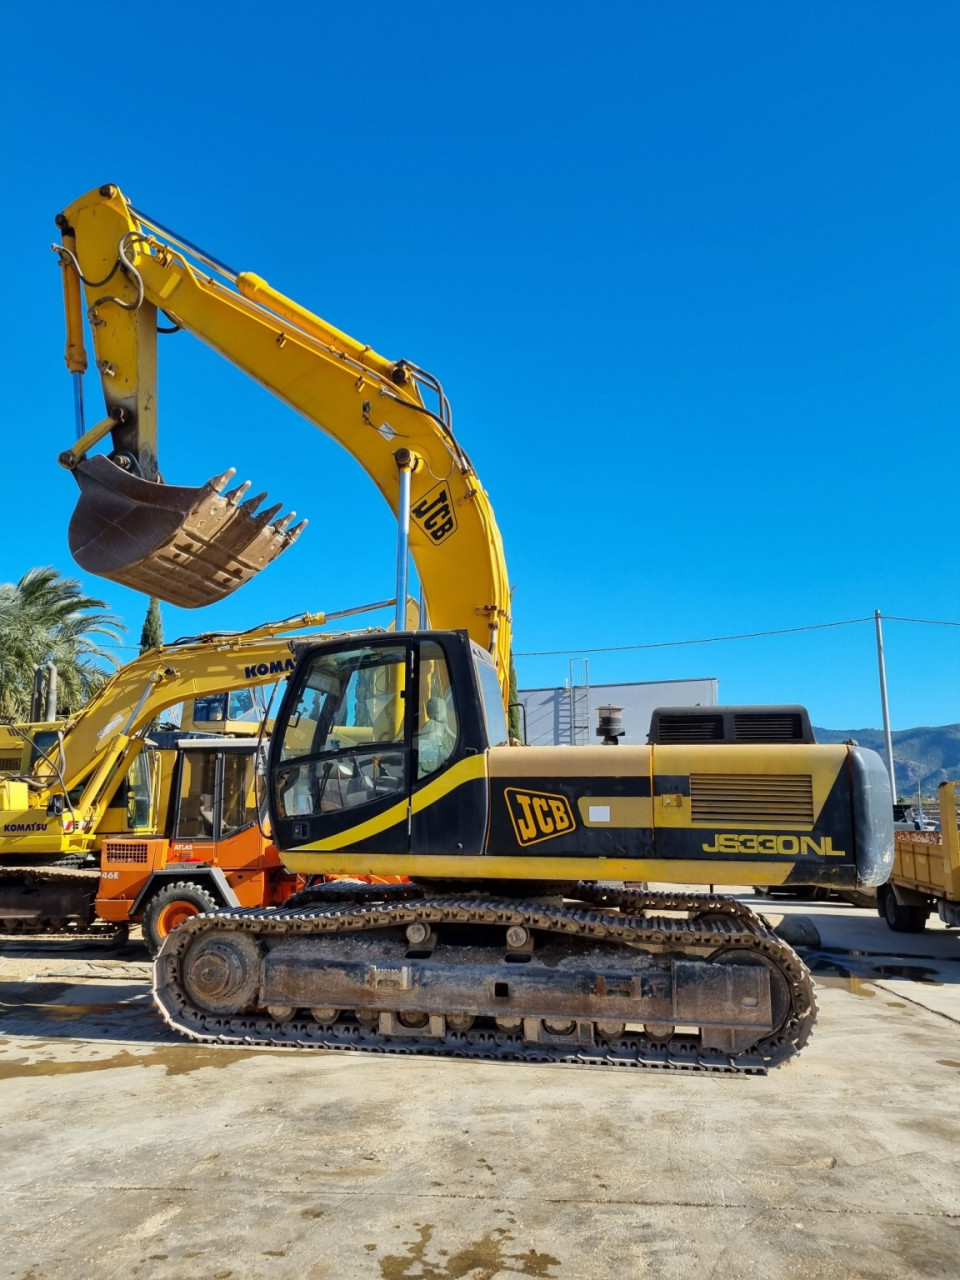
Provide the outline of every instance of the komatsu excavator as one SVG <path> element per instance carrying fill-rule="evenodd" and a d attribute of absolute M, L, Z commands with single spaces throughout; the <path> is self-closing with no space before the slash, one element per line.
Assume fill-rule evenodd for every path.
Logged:
<path fill-rule="evenodd" d="M 404 600 L 407 556 L 412 552 L 426 601 L 425 628 L 301 643 L 270 745 L 267 786 L 275 842 L 291 872 L 409 876 L 413 883 L 388 888 L 348 884 L 311 888 L 277 908 L 200 914 L 169 934 L 155 963 L 155 999 L 171 1026 L 197 1041 L 750 1072 L 777 1067 L 804 1046 L 817 1015 L 811 977 L 797 955 L 749 908 L 722 894 L 626 889 L 625 882 L 665 881 L 681 886 L 798 883 L 865 887 L 885 879 L 893 852 L 890 789 L 880 757 L 858 746 L 818 746 L 800 708 L 698 708 L 659 715 L 647 747 L 523 748 L 509 744 L 505 715 L 511 602 L 502 546 L 489 502 L 452 430 L 448 403 L 438 382 L 407 362 L 386 360 L 247 273 L 236 273 L 133 208 L 115 186 L 104 186 L 75 201 L 60 218 L 70 368 L 79 383 L 82 367 L 82 287 L 109 416 L 60 456 L 82 485 L 70 546 L 83 567 L 180 603 L 205 603 L 245 581 L 290 541 L 287 523 L 252 515 L 220 482 L 190 491 L 165 485 L 156 463 L 156 317 L 203 340 L 346 447 L 368 472 L 399 518 L 397 600 Z M 87 455 L 109 433 L 110 455 Z"/>
<path fill-rule="evenodd" d="M 344 615 L 314 613 L 240 633 L 210 634 L 153 649 L 118 670 L 76 716 L 65 722 L 1 727 L 0 786 L 0 934 L 70 939 L 82 936 L 110 936 L 130 923 L 143 921 L 147 946 L 155 950 L 173 922 L 206 905 L 264 905 L 285 900 L 304 880 L 283 868 L 274 845 L 261 831 L 255 767 L 258 743 L 201 734 L 151 731 L 160 714 L 179 702 L 280 683 L 295 666 L 291 643 L 299 633 Z M 162 894 L 164 912 L 153 903 Z"/>

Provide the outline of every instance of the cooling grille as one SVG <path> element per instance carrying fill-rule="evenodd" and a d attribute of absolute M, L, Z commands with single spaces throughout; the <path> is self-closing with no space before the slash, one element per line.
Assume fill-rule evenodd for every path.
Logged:
<path fill-rule="evenodd" d="M 692 821 L 718 825 L 736 825 L 744 823 L 765 825 L 812 826 L 814 819 L 812 779 L 809 775 L 736 775 L 690 774 Z"/>
<path fill-rule="evenodd" d="M 19 772 L 21 768 L 22 757 L 19 755 L 8 757 L 4 757 L 0 756 L 0 771 L 11 772 Z"/>
<path fill-rule="evenodd" d="M 722 714 L 688 715 L 673 717 L 661 716 L 659 720 L 658 741 L 663 744 L 677 744 L 719 742 L 724 741 L 724 724 Z"/>
<path fill-rule="evenodd" d="M 146 864 L 149 859 L 149 848 L 146 842 L 140 841 L 105 841 L 103 847 L 104 861 L 109 864 Z"/>
<path fill-rule="evenodd" d="M 804 742 L 804 731 L 800 715 L 788 711 L 778 715 L 770 713 L 738 713 L 734 715 L 734 733 L 736 742 Z"/>

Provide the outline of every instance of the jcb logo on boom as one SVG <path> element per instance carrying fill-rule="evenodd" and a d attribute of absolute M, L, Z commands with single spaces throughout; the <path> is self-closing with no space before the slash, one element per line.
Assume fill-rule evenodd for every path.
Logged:
<path fill-rule="evenodd" d="M 271 674 L 278 674 L 294 669 L 296 663 L 291 657 L 284 660 L 272 661 L 268 664 L 264 662 L 244 667 L 244 674 L 245 678 L 253 679 Z"/>
<path fill-rule="evenodd" d="M 702 850 L 706 853 L 757 854 L 777 854 L 797 857 L 808 855 L 845 857 L 844 851 L 835 849 L 832 844 L 832 838 L 827 836 L 820 840 L 805 836 L 748 833 L 744 834 L 716 834 L 713 844 L 703 843 Z"/>
<path fill-rule="evenodd" d="M 434 544 L 439 544 L 455 531 L 457 527 L 455 511 L 446 482 L 442 482 L 427 493 L 412 509 L 412 517 L 420 528 Z"/>
<path fill-rule="evenodd" d="M 566 797 L 553 794 L 506 788 L 505 796 L 511 820 L 518 842 L 522 846 L 528 845 L 574 831 L 576 823 L 572 808 Z"/>

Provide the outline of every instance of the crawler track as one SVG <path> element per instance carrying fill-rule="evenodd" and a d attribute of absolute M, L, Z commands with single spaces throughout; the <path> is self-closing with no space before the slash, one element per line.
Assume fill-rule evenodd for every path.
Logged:
<path fill-rule="evenodd" d="M 118 938 L 125 933 L 125 926 L 97 919 L 95 904 L 100 878 L 99 868 L 76 867 L 70 859 L 65 859 L 59 864 L 0 867 L 0 940 L 33 938 L 44 941 L 106 941 Z"/>
<path fill-rule="evenodd" d="M 657 894 L 592 885 L 579 885 L 576 902 L 514 901 L 495 897 L 441 896 L 398 901 L 372 887 L 357 888 L 348 902 L 339 884 L 335 901 L 272 909 L 238 909 L 195 917 L 169 935 L 155 963 L 154 997 L 165 1019 L 179 1033 L 199 1041 L 271 1048 L 342 1049 L 504 1060 L 763 1074 L 794 1056 L 807 1042 L 817 1015 L 812 979 L 799 957 L 750 909 L 720 895 Z M 525 938 L 527 947 L 512 950 L 504 938 Z"/>

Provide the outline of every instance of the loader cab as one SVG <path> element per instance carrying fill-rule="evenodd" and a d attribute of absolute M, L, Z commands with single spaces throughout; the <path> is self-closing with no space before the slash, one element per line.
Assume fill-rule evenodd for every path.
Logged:
<path fill-rule="evenodd" d="M 154 954 L 170 930 L 196 912 L 230 906 L 252 907 L 280 903 L 300 882 L 284 873 L 275 846 L 260 826 L 263 786 L 261 753 L 255 740 L 229 737 L 180 738 L 168 745 L 160 734 L 161 744 L 157 753 L 164 763 L 163 780 L 165 818 L 149 833 L 108 836 L 103 842 L 97 913 L 102 919 L 119 923 L 141 922 L 147 947 Z"/>
<path fill-rule="evenodd" d="M 307 844 L 345 851 L 380 853 L 448 853 L 451 843 L 461 852 L 481 852 L 486 823 L 486 786 L 476 759 L 490 746 L 507 741 L 507 731 L 501 693 L 492 659 L 462 632 L 425 632 L 372 635 L 305 648 L 288 685 L 271 744 L 268 773 L 271 820 L 278 848 L 289 849 Z"/>
<path fill-rule="evenodd" d="M 180 742 L 173 784 L 169 822 L 169 832 L 172 848 L 183 853 L 213 854 L 213 848 L 257 826 L 259 818 L 256 769 L 258 754 L 255 742 L 227 738 L 209 739 L 198 738 Z"/>

